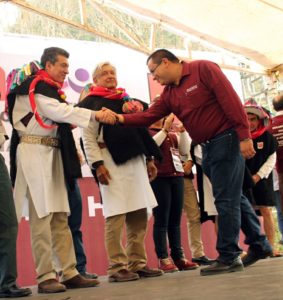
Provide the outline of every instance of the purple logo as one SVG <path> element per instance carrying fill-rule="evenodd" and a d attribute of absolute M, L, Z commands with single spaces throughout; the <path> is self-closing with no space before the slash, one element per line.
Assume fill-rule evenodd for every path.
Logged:
<path fill-rule="evenodd" d="M 80 93 L 84 87 L 88 82 L 90 78 L 90 75 L 88 71 L 82 68 L 80 68 L 75 71 L 75 76 L 76 80 L 81 82 L 82 84 L 83 85 L 79 85 L 75 83 L 68 77 L 67 82 L 65 82 L 64 87 L 66 87 L 69 85 L 75 92 Z"/>

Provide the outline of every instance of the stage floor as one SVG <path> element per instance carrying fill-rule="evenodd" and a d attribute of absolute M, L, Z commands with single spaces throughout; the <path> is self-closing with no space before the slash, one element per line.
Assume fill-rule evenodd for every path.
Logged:
<path fill-rule="evenodd" d="M 36 299 L 45 300 L 49 299 L 58 300 L 86 300 L 90 299 L 109 300 L 143 300 L 164 300 L 168 299 L 211 300 L 247 300 L 276 300 L 283 299 L 283 258 L 269 258 L 258 262 L 244 271 L 222 275 L 204 277 L 199 275 L 199 269 L 191 271 L 180 272 L 164 275 L 160 277 L 148 279 L 141 279 L 137 281 L 122 283 L 108 283 L 107 277 L 100 277 L 101 283 L 99 287 L 85 289 L 69 290 L 67 292 L 56 294 L 37 294 L 37 287 L 32 286 L 33 296 L 24 299 Z"/>

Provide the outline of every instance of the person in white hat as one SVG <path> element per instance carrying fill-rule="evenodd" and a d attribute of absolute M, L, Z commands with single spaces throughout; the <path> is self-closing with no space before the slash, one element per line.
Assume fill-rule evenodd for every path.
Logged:
<path fill-rule="evenodd" d="M 273 186 L 272 170 L 274 169 L 276 161 L 276 155 L 277 143 L 275 138 L 267 130 L 267 126 L 269 122 L 269 117 L 262 108 L 263 107 L 253 104 L 246 104 L 245 109 L 247 114 L 250 127 L 250 132 L 252 137 L 254 148 L 256 152 L 255 156 L 246 160 L 246 164 L 252 176 L 255 186 L 247 191 L 246 190 L 246 195 L 253 205 L 260 213 L 263 219 L 264 230 L 270 243 L 273 248 L 273 256 L 277 256 L 278 253 L 274 250 L 275 240 L 275 230 L 273 217 L 271 207 L 275 206 L 275 196 Z"/>

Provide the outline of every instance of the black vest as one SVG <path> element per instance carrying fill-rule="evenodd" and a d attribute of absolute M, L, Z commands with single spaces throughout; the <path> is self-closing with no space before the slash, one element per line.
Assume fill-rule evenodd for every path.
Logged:
<path fill-rule="evenodd" d="M 142 128 L 126 127 L 120 124 L 112 125 L 100 124 L 100 131 L 103 126 L 103 133 L 104 141 L 112 157 L 114 162 L 118 165 L 122 164 L 129 160 L 142 154 L 146 156 L 153 156 L 160 161 L 162 158 L 159 148 L 150 135 L 147 129 L 143 127 Z M 111 100 L 97 96 L 88 96 L 81 102 L 77 106 L 97 111 L 102 109 L 102 107 L 108 108 L 117 113 L 122 113 L 122 107 L 125 102 L 122 100 Z"/>

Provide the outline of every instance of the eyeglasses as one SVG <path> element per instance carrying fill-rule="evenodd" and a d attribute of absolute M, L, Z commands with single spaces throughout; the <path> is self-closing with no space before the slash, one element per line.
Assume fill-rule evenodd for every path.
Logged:
<path fill-rule="evenodd" d="M 153 76 L 154 74 L 157 69 L 162 63 L 164 61 L 161 60 L 152 71 L 151 69 L 150 72 Z"/>

